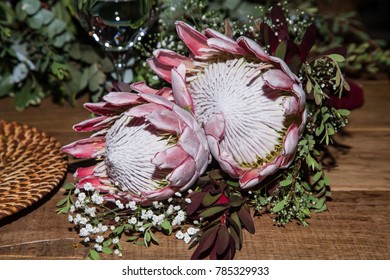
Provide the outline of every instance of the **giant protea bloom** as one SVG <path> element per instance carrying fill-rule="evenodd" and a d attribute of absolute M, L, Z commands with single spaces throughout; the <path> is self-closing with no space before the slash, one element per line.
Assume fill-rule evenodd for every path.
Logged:
<path fill-rule="evenodd" d="M 159 91 L 152 89 L 141 83 L 135 83 L 129 87 L 121 84 L 121 92 L 111 92 L 103 97 L 104 102 L 94 103 L 86 103 L 84 107 L 100 116 L 84 121 L 74 126 L 75 131 L 97 131 L 92 136 L 86 139 L 80 140 L 63 147 L 64 151 L 79 158 L 96 158 L 99 163 L 95 166 L 79 168 L 74 175 L 79 179 L 78 185 L 82 186 L 89 183 L 102 192 L 107 192 L 105 199 L 114 200 L 134 201 L 144 203 L 166 199 L 175 193 L 188 189 L 205 170 L 208 164 L 209 156 L 209 150 L 204 132 L 190 113 L 165 98 L 171 94 L 171 89 L 165 88 Z M 134 90 L 136 92 L 125 92 Z"/>
<path fill-rule="evenodd" d="M 211 151 L 223 170 L 232 176 L 240 179 L 241 188 L 248 188 L 257 184 L 266 177 L 281 168 L 287 167 L 293 160 L 299 136 L 305 124 L 306 113 L 305 106 L 305 94 L 298 79 L 281 59 L 269 55 L 254 41 L 246 37 L 241 37 L 236 41 L 212 29 L 206 29 L 204 35 L 183 22 L 176 22 L 176 28 L 179 36 L 191 51 L 191 57 L 186 57 L 168 50 L 156 50 L 153 57 L 148 62 L 152 69 L 162 78 L 171 83 L 175 102 L 181 106 L 193 112 L 196 118 L 204 128 Z"/>

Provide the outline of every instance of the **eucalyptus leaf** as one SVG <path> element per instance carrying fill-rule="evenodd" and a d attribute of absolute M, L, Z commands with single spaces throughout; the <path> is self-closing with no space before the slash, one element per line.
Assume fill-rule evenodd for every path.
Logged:
<path fill-rule="evenodd" d="M 285 203 L 284 200 L 279 201 L 274 207 L 273 206 L 272 212 L 277 213 L 281 211 L 284 207 Z"/>
<path fill-rule="evenodd" d="M 21 9 L 29 15 L 33 15 L 34 14 L 40 9 L 41 5 L 41 4 L 39 0 L 21 0 Z"/>
<path fill-rule="evenodd" d="M 100 258 L 100 257 L 99 253 L 95 250 L 91 249 L 89 252 L 90 257 L 94 260 L 99 260 Z"/>

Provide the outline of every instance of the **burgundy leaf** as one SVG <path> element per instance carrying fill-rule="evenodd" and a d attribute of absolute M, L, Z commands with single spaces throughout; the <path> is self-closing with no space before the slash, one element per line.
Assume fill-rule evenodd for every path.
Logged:
<path fill-rule="evenodd" d="M 207 193 L 205 192 L 201 192 L 197 193 L 192 196 L 191 197 L 191 203 L 187 205 L 186 210 L 186 211 L 188 215 L 189 216 L 193 215 L 198 209 L 201 204 L 204 197 Z"/>
<path fill-rule="evenodd" d="M 232 224 L 230 224 L 229 227 L 230 234 L 233 239 L 235 243 L 235 248 L 239 250 L 241 249 L 242 242 L 241 241 L 241 240 L 238 235 L 236 230 L 238 229 L 234 228 Z"/>
<path fill-rule="evenodd" d="M 348 79 L 347 81 L 350 87 L 350 91 L 344 90 L 343 91 L 341 98 L 340 97 L 335 95 L 331 95 L 329 101 L 328 100 L 328 105 L 337 109 L 344 109 L 351 110 L 356 109 L 364 105 L 364 93 L 363 89 L 360 85 L 353 81 Z"/>
<path fill-rule="evenodd" d="M 218 256 L 222 256 L 227 250 L 229 247 L 229 243 L 230 235 L 228 230 L 226 226 L 222 225 L 219 230 L 218 233 L 215 244 Z"/>
<path fill-rule="evenodd" d="M 311 49 L 314 45 L 316 40 L 318 31 L 314 24 L 311 24 L 307 29 L 302 39 L 301 43 L 299 47 L 300 56 L 303 62 L 304 61 L 305 61 L 309 54 Z"/>
<path fill-rule="evenodd" d="M 283 41 L 284 40 L 289 38 L 288 27 L 287 23 L 283 10 L 278 6 L 274 6 L 271 11 L 271 17 L 273 24 L 278 26 L 277 30 L 273 30 L 277 32 L 278 32 L 278 39 Z"/>
<path fill-rule="evenodd" d="M 214 245 L 215 245 L 215 240 L 218 232 L 219 226 L 219 225 L 216 226 L 208 230 L 201 236 L 198 247 L 197 247 L 192 256 L 191 259 L 199 259 L 204 258 L 205 253 Z"/>
<path fill-rule="evenodd" d="M 238 212 L 238 216 L 240 219 L 240 220 L 244 226 L 248 231 L 249 232 L 253 234 L 255 233 L 255 229 L 253 220 L 250 214 L 250 210 L 243 206 L 240 209 Z"/>

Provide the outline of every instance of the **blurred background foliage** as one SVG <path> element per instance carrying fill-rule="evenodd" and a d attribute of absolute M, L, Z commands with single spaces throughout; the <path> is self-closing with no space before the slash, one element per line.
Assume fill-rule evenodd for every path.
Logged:
<path fill-rule="evenodd" d="M 106 90 L 113 70 L 111 63 L 98 46 L 77 23 L 72 7 L 72 0 L 6 0 L 0 2 L 0 98 L 9 96 L 14 98 L 15 109 L 20 110 L 32 105 L 39 105 L 43 98 L 50 98 L 55 102 L 66 102 L 74 104 L 80 95 L 89 94 L 91 101 L 97 101 Z M 352 1 L 353 9 L 338 12 L 338 1 L 316 1 L 304 0 L 284 2 L 279 1 L 203 0 L 159 0 L 159 18 L 149 34 L 136 48 L 131 64 L 133 81 L 143 80 L 152 86 L 161 86 L 162 82 L 147 67 L 145 59 L 151 56 L 155 48 L 166 48 L 186 54 L 186 49 L 177 37 L 174 26 L 175 20 L 183 20 L 194 25 L 199 29 L 210 27 L 224 32 L 224 19 L 229 19 L 233 26 L 238 27 L 257 23 L 269 12 L 269 7 L 278 3 L 288 11 L 287 19 L 306 19 L 302 28 L 314 22 L 319 31 L 315 52 L 319 53 L 330 48 L 344 46 L 348 51 L 347 59 L 341 64 L 344 75 L 352 77 L 372 77 L 379 72 L 388 73 L 390 62 L 389 40 L 388 33 L 385 29 L 389 17 L 375 16 L 375 13 L 383 13 L 388 10 L 388 1 Z M 299 29 L 296 36 L 299 41 Z"/>

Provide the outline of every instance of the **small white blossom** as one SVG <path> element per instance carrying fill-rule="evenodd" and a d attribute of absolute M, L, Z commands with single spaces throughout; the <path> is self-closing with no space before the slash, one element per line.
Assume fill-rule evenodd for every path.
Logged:
<path fill-rule="evenodd" d="M 120 252 L 118 249 L 115 249 L 114 252 L 114 254 L 118 255 Z"/>
<path fill-rule="evenodd" d="M 104 241 L 104 237 L 100 235 L 98 235 L 95 240 L 97 243 L 102 243 Z"/>
<path fill-rule="evenodd" d="M 182 238 L 183 240 L 184 236 L 183 232 L 179 231 L 176 233 L 176 238 L 181 240 Z"/>
<path fill-rule="evenodd" d="M 68 215 L 68 220 L 69 222 L 73 222 L 73 216 L 72 215 Z"/>
<path fill-rule="evenodd" d="M 110 228 L 111 231 L 115 230 L 115 226 L 113 225 L 111 225 Z"/>
<path fill-rule="evenodd" d="M 90 191 L 94 189 L 91 183 L 87 182 L 89 183 L 85 183 L 83 186 L 84 190 L 86 191 Z"/>
<path fill-rule="evenodd" d="M 102 196 L 100 196 L 96 191 L 92 196 L 91 199 L 93 200 L 91 201 L 98 205 L 103 203 L 104 200 Z"/>
<path fill-rule="evenodd" d="M 116 237 L 112 239 L 112 243 L 115 244 L 119 243 L 119 238 Z"/>
<path fill-rule="evenodd" d="M 175 196 L 180 197 L 182 197 L 182 194 L 180 192 L 176 192 L 175 195 Z"/>
<path fill-rule="evenodd" d="M 186 198 L 185 201 L 186 203 L 190 204 L 191 203 L 191 199 L 190 198 Z"/>
<path fill-rule="evenodd" d="M 102 246 L 98 244 L 95 244 L 94 247 L 96 250 L 97 251 L 102 251 Z"/>
<path fill-rule="evenodd" d="M 128 219 L 128 223 L 131 225 L 133 225 L 137 223 L 137 218 L 135 217 L 131 217 L 133 218 Z"/>
<path fill-rule="evenodd" d="M 173 205 L 169 205 L 169 206 L 166 212 L 167 215 L 171 215 L 172 214 L 174 210 L 174 206 Z"/>
<path fill-rule="evenodd" d="M 89 236 L 88 238 L 87 236 L 84 240 L 85 243 L 88 243 L 90 240 Z"/>
<path fill-rule="evenodd" d="M 120 217 L 118 216 L 117 216 L 114 218 L 115 222 L 119 222 L 120 221 Z"/>
<path fill-rule="evenodd" d="M 188 228 L 187 233 L 190 235 L 194 235 L 200 230 L 193 227 L 189 227 L 191 228 Z"/>
<path fill-rule="evenodd" d="M 77 195 L 80 193 L 80 189 L 76 188 L 75 187 L 74 194 Z"/>
<path fill-rule="evenodd" d="M 119 209 L 124 209 L 125 208 L 121 201 L 117 200 L 116 199 L 115 203 Z"/>
<path fill-rule="evenodd" d="M 78 199 L 81 203 L 84 202 L 85 198 L 86 198 L 86 194 L 82 192 L 78 194 Z"/>
<path fill-rule="evenodd" d="M 178 211 L 182 208 L 178 205 L 176 206 L 174 206 L 174 210 L 177 211 Z"/>
<path fill-rule="evenodd" d="M 70 210 L 71 213 L 74 213 L 76 209 L 74 205 L 71 205 Z"/>
<path fill-rule="evenodd" d="M 80 237 L 85 237 L 89 235 L 89 231 L 85 228 L 81 228 L 79 234 Z"/>

